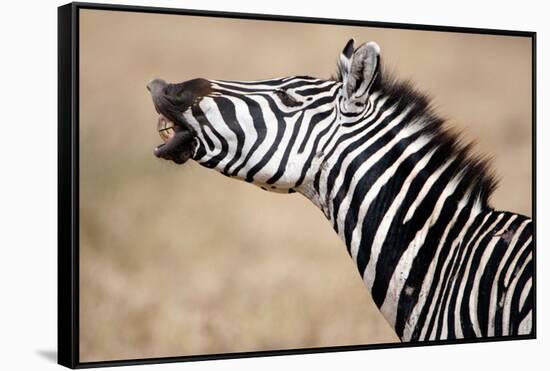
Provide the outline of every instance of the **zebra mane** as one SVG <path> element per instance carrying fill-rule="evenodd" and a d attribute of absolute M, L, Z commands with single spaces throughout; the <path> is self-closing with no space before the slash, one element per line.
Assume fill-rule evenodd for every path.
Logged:
<path fill-rule="evenodd" d="M 443 164 L 450 158 L 455 158 L 450 168 L 454 175 L 470 181 L 469 186 L 470 201 L 480 202 L 482 207 L 490 207 L 490 198 L 499 183 L 491 166 L 491 158 L 477 153 L 473 150 L 476 141 L 465 141 L 461 132 L 449 126 L 447 121 L 435 112 L 429 96 L 417 90 L 411 81 L 397 79 L 394 74 L 388 74 L 381 65 L 372 87 L 372 93 L 377 93 L 386 98 L 389 104 L 396 104 L 399 109 L 409 108 L 411 122 L 420 119 L 427 124 L 420 130 L 431 139 L 428 145 L 438 149 L 434 156 L 435 160 Z M 339 67 L 333 80 L 342 82 L 342 74 Z"/>

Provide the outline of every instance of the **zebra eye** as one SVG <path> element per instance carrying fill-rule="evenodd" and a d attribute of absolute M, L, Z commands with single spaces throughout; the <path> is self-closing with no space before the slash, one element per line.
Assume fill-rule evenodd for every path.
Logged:
<path fill-rule="evenodd" d="M 360 108 L 364 106 L 364 104 L 360 102 L 355 102 L 355 106 Z"/>
<path fill-rule="evenodd" d="M 282 103 L 287 106 L 292 107 L 300 106 L 302 104 L 301 103 L 297 101 L 284 90 L 276 90 L 275 93 Z"/>

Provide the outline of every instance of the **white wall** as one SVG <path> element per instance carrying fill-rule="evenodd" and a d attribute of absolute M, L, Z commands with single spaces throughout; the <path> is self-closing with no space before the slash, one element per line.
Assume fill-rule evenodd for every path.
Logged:
<path fill-rule="evenodd" d="M 5 2 L 2 7 L 0 27 L 1 47 L 0 69 L 3 118 L 0 128 L 0 180 L 0 291 L 2 299 L 0 303 L 0 368 L 7 370 L 45 370 L 57 367 L 51 359 L 56 347 L 56 100 L 56 6 L 61 5 L 60 0 Z M 250 370 L 311 369 L 392 369 L 409 367 L 426 370 L 461 370 L 465 367 L 478 369 L 489 368 L 498 370 L 537 369 L 549 344 L 548 298 L 543 291 L 549 285 L 546 270 L 550 265 L 546 248 L 549 244 L 548 223 L 545 219 L 550 200 L 544 191 L 550 186 L 545 164 L 550 159 L 548 119 L 548 96 L 549 78 L 545 67 L 550 66 L 548 38 L 550 34 L 544 2 L 525 0 L 518 2 L 494 1 L 355 1 L 348 0 L 317 2 L 311 8 L 304 2 L 292 1 L 208 0 L 166 1 L 120 1 L 120 3 L 201 9 L 381 21 L 538 31 L 538 201 L 538 333 L 539 339 L 534 341 L 507 342 L 318 354 L 147 366 L 149 369 L 208 370 L 243 369 Z"/>

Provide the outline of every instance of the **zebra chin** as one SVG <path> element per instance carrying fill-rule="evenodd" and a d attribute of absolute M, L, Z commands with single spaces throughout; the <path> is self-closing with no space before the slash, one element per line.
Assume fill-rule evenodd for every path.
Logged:
<path fill-rule="evenodd" d="M 154 149 L 154 155 L 159 158 L 172 161 L 179 165 L 183 164 L 192 158 L 194 150 L 194 146 L 191 145 L 181 149 L 181 151 L 176 151 L 168 152 L 164 151 L 165 144 L 161 144 Z"/>

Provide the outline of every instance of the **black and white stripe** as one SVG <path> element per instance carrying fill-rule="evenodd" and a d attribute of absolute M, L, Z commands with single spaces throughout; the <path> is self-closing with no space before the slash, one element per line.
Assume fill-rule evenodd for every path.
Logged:
<path fill-rule="evenodd" d="M 428 99 L 407 84 L 395 81 L 384 75 L 380 67 L 379 47 L 372 42 L 355 49 L 351 40 L 340 56 L 337 79 L 324 80 L 303 76 L 249 82 L 209 80 L 210 90 L 182 112 L 183 121 L 193 130 L 196 142 L 193 159 L 228 176 L 254 183 L 267 190 L 286 193 L 301 192 L 322 210 L 344 242 L 376 304 L 403 341 L 412 341 L 531 334 L 533 313 L 533 278 L 532 221 L 528 218 L 514 213 L 497 211 L 489 206 L 488 199 L 495 185 L 484 160 L 471 155 L 470 146 L 462 144 L 456 136 L 443 128 L 443 120 L 432 112 Z"/>

